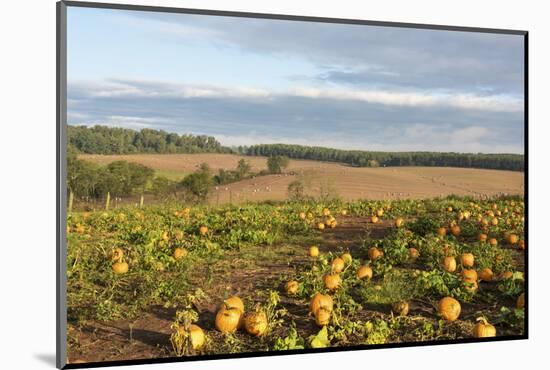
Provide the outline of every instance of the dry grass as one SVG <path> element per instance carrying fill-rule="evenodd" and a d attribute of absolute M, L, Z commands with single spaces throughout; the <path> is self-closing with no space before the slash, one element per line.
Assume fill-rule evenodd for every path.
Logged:
<path fill-rule="evenodd" d="M 357 168 L 335 163 L 301 160 L 291 160 L 287 171 L 295 174 L 271 175 L 254 178 L 218 187 L 214 191 L 210 202 L 215 203 L 275 200 L 283 200 L 287 198 L 287 187 L 290 182 L 300 178 L 306 185 L 306 194 L 318 197 L 324 189 L 345 200 L 364 199 L 400 199 L 407 198 L 420 199 L 453 194 L 477 196 L 503 194 L 519 194 L 524 192 L 524 176 L 522 172 L 460 168 L 432 167 Z M 256 172 L 266 168 L 266 157 L 251 157 L 223 154 L 139 154 L 137 155 L 82 155 L 80 158 L 102 164 L 107 164 L 115 160 L 125 160 L 143 164 L 157 170 L 162 174 L 174 178 L 180 178 L 196 169 L 201 163 L 207 162 L 215 173 L 220 169 L 234 169 L 241 158 L 245 158 L 252 165 L 252 170 Z"/>

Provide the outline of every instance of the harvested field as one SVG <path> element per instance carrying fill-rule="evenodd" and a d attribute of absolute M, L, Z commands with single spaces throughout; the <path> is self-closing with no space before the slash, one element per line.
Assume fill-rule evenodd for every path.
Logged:
<path fill-rule="evenodd" d="M 306 194 L 315 197 L 325 194 L 336 195 L 344 200 L 369 199 L 377 200 L 406 199 L 420 199 L 452 195 L 483 197 L 504 194 L 522 194 L 524 190 L 524 176 L 522 172 L 464 168 L 436 167 L 407 167 L 365 168 L 351 167 L 342 164 L 302 160 L 291 160 L 285 174 L 261 176 L 217 187 L 214 191 L 210 200 L 212 204 L 221 204 L 230 202 L 239 203 L 250 201 L 284 200 L 288 197 L 287 188 L 293 180 L 301 180 L 305 184 Z M 251 165 L 252 171 L 257 172 L 266 168 L 266 158 L 223 154 L 139 154 L 135 155 L 82 155 L 80 158 L 104 165 L 116 160 L 124 160 L 139 163 L 154 169 L 161 175 L 174 179 L 178 179 L 196 170 L 201 163 L 208 163 L 212 171 L 216 172 L 220 169 L 234 169 L 240 159 L 246 159 Z"/>

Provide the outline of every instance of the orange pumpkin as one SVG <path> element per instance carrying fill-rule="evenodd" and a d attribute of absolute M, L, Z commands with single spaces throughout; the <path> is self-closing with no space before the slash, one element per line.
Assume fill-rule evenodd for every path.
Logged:
<path fill-rule="evenodd" d="M 511 271 L 505 271 L 500 274 L 499 279 L 502 280 L 511 279 L 513 276 L 513 272 Z"/>
<path fill-rule="evenodd" d="M 319 256 L 319 250 L 317 246 L 311 246 L 309 249 L 309 256 L 314 258 Z"/>
<path fill-rule="evenodd" d="M 243 314 L 245 310 L 243 301 L 237 296 L 233 296 L 228 298 L 223 302 L 222 306 L 224 306 L 227 308 L 234 308 L 238 310 Z"/>
<path fill-rule="evenodd" d="M 392 304 L 392 311 L 394 315 L 402 316 L 406 316 L 408 314 L 409 310 L 409 304 L 407 301 L 401 300 L 403 301 L 396 302 Z"/>
<path fill-rule="evenodd" d="M 337 257 L 332 261 L 331 266 L 332 272 L 337 273 L 338 273 L 342 272 L 345 266 L 345 263 L 343 259 L 338 257 Z"/>
<path fill-rule="evenodd" d="M 201 226 L 199 229 L 200 236 L 201 235 L 203 236 L 207 234 L 208 230 L 209 229 L 205 226 Z"/>
<path fill-rule="evenodd" d="M 489 282 L 493 280 L 494 274 L 493 272 L 489 267 L 482 269 L 479 274 L 479 276 L 482 281 Z"/>
<path fill-rule="evenodd" d="M 372 270 L 369 266 L 364 265 L 360 266 L 356 273 L 358 279 L 362 279 L 366 278 L 370 280 L 371 279 L 373 275 L 373 271 Z"/>
<path fill-rule="evenodd" d="M 313 297 L 310 303 L 310 312 L 314 314 L 322 307 L 330 311 L 334 310 L 333 309 L 333 298 L 328 295 L 324 295 L 318 292 L 313 296 Z"/>
<path fill-rule="evenodd" d="M 455 258 L 451 256 L 447 256 L 449 257 L 445 257 L 443 261 L 443 267 L 445 271 L 449 272 L 453 272 L 456 270 L 456 266 L 457 267 Z"/>
<path fill-rule="evenodd" d="M 371 218 L 371 222 L 373 223 L 377 223 L 379 220 L 377 216 L 375 215 L 374 214 Z"/>
<path fill-rule="evenodd" d="M 455 321 L 459 317 L 461 310 L 461 306 L 459 302 L 455 299 L 451 297 L 443 297 L 439 302 L 438 309 L 439 313 L 444 320 L 449 321 Z"/>
<path fill-rule="evenodd" d="M 115 274 L 124 274 L 128 272 L 129 268 L 129 267 L 128 263 L 120 261 L 115 263 L 112 266 L 112 268 Z"/>
<path fill-rule="evenodd" d="M 370 260 L 373 261 L 377 259 L 378 258 L 383 256 L 383 252 L 377 248 L 375 247 L 371 247 L 368 251 L 368 255 Z"/>
<path fill-rule="evenodd" d="M 215 319 L 215 327 L 222 333 L 232 333 L 236 331 L 239 326 L 241 322 L 242 311 L 236 308 L 227 308 L 223 306 L 218 312 Z"/>
<path fill-rule="evenodd" d="M 328 274 L 323 277 L 323 281 L 327 289 L 332 291 L 337 289 L 340 287 L 342 280 L 339 274 L 334 273 L 332 274 Z"/>
<path fill-rule="evenodd" d="M 188 331 L 182 326 L 177 329 L 178 333 L 183 336 L 187 336 L 189 338 L 191 345 L 194 350 L 198 350 L 205 344 L 206 338 L 203 330 L 197 325 L 191 324 Z"/>
<path fill-rule="evenodd" d="M 446 228 L 442 227 L 440 227 L 439 229 L 438 227 L 437 234 L 442 237 L 444 237 L 445 236 L 447 231 L 446 232 Z"/>
<path fill-rule="evenodd" d="M 518 243 L 518 236 L 515 234 L 509 234 L 507 238 L 507 242 L 512 245 L 516 245 L 514 244 Z"/>
<path fill-rule="evenodd" d="M 476 271 L 472 269 L 464 269 L 462 272 L 462 277 L 464 281 L 469 282 L 477 282 L 478 278 L 478 275 Z"/>
<path fill-rule="evenodd" d="M 285 286 L 285 289 L 288 295 L 293 295 L 297 294 L 299 288 L 299 284 L 297 281 L 293 280 L 289 281 L 288 281 Z"/>
<path fill-rule="evenodd" d="M 419 257 L 420 255 L 419 251 L 415 248 L 408 248 L 409 256 L 411 259 L 415 259 Z"/>
<path fill-rule="evenodd" d="M 188 252 L 187 251 L 186 249 L 177 247 L 179 248 L 177 248 L 174 249 L 173 256 L 176 260 L 178 260 L 186 256 Z"/>
<path fill-rule="evenodd" d="M 473 335 L 476 338 L 495 337 L 496 335 L 496 329 L 493 325 L 489 324 L 486 320 L 481 320 L 483 321 L 480 321 L 474 326 Z"/>
<path fill-rule="evenodd" d="M 488 237 L 487 234 L 481 233 L 479 236 L 479 241 L 483 243 L 486 242 Z"/>
<path fill-rule="evenodd" d="M 462 266 L 467 267 L 473 267 L 474 265 L 474 255 L 471 253 L 463 253 L 461 256 L 461 262 Z"/>
<path fill-rule="evenodd" d="M 460 234 L 461 230 L 459 226 L 457 225 L 453 225 L 455 226 L 452 226 L 450 230 L 451 230 L 451 234 L 456 237 L 458 237 Z"/>
<path fill-rule="evenodd" d="M 340 258 L 344 261 L 345 264 L 350 264 L 352 261 L 353 260 L 351 254 L 348 252 L 344 253 L 343 253 Z"/>
<path fill-rule="evenodd" d="M 395 221 L 395 225 L 398 229 L 399 228 L 403 225 L 404 221 L 403 218 L 397 218 Z"/>
<path fill-rule="evenodd" d="M 494 247 L 496 247 L 498 244 L 498 242 L 496 238 L 492 238 L 489 240 L 489 244 Z"/>
<path fill-rule="evenodd" d="M 464 287 L 467 291 L 472 292 L 476 292 L 478 288 L 478 283 L 479 282 L 475 281 L 464 280 Z"/>
<path fill-rule="evenodd" d="M 267 317 L 265 313 L 261 311 L 252 313 L 246 315 L 244 319 L 244 326 L 246 331 L 250 334 L 256 336 L 260 336 L 264 334 L 267 330 L 268 326 Z"/>
<path fill-rule="evenodd" d="M 203 330 L 198 325 L 192 324 L 190 326 L 189 332 L 192 346 L 194 350 L 198 350 L 204 345 L 206 338 Z"/>
<path fill-rule="evenodd" d="M 316 311 L 315 316 L 315 320 L 317 325 L 322 327 L 329 324 L 332 312 L 332 310 L 328 310 L 328 309 L 324 307 L 321 307 Z"/>

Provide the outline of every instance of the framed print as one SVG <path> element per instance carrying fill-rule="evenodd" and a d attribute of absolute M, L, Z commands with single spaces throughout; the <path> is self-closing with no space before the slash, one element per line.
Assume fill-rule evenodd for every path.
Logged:
<path fill-rule="evenodd" d="M 71 368 L 340 351 L 522 339 L 528 338 L 527 101 L 527 31 L 296 16 L 64 1 L 58 3 L 57 129 L 58 143 L 57 367 Z"/>

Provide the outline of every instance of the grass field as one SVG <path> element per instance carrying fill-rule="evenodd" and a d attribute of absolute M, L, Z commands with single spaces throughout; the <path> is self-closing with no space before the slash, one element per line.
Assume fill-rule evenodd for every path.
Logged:
<path fill-rule="evenodd" d="M 445 196 L 453 194 L 464 196 L 492 196 L 502 194 L 523 194 L 524 174 L 520 172 L 465 168 L 421 167 L 357 168 L 335 163 L 301 160 L 291 160 L 285 174 L 261 176 L 218 187 L 214 190 L 210 200 L 211 204 L 221 204 L 229 202 L 240 203 L 248 201 L 284 200 L 288 197 L 287 190 L 288 184 L 298 178 L 306 184 L 306 194 L 317 198 L 321 193 L 328 192 L 345 200 L 368 199 L 378 200 L 391 199 L 420 199 Z M 116 160 L 132 161 L 155 169 L 157 174 L 176 180 L 196 170 L 201 163 L 208 163 L 214 173 L 221 169 L 234 169 L 242 157 L 251 163 L 252 171 L 257 172 L 266 168 L 266 157 L 253 157 L 224 154 L 137 154 L 135 155 L 81 155 L 80 158 L 104 165 Z"/>

